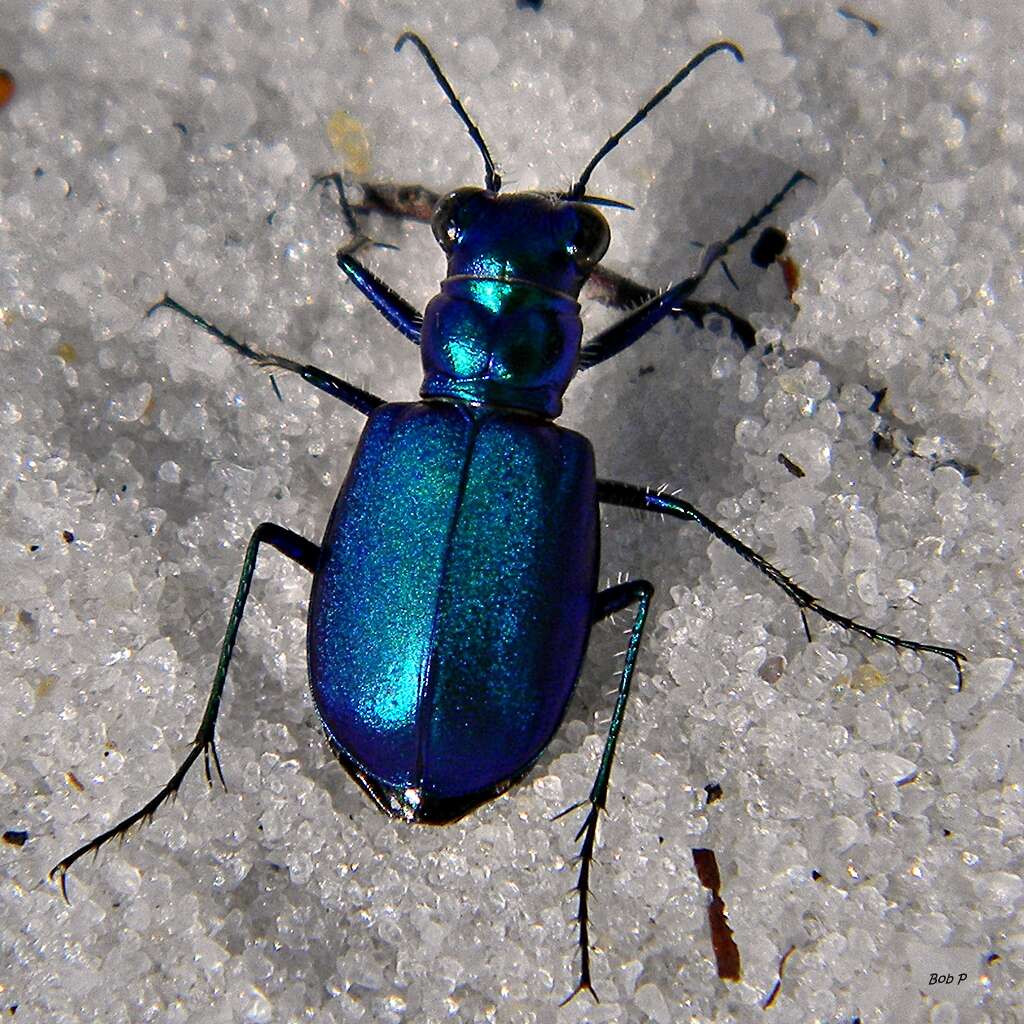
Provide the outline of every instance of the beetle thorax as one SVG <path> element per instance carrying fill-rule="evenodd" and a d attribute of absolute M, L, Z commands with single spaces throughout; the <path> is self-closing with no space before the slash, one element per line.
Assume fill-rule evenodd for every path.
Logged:
<path fill-rule="evenodd" d="M 577 299 L 582 285 L 607 248 L 609 234 L 605 219 L 593 208 L 540 193 L 498 195 L 479 189 L 461 189 L 440 200 L 433 221 L 434 234 L 448 255 L 448 274 L 438 295 L 429 302 L 424 315 L 421 344 L 425 377 L 420 394 L 525 409 L 553 419 L 561 412 L 561 397 L 575 371 L 582 332 Z"/>

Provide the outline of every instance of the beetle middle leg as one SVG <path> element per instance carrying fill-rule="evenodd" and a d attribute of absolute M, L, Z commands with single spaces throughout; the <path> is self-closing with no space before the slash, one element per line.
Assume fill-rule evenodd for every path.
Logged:
<path fill-rule="evenodd" d="M 254 532 L 248 544 L 235 597 L 221 649 L 217 668 L 202 721 L 193 740 L 191 749 L 167 783 L 143 807 L 61 860 L 50 872 L 51 879 L 59 879 L 63 895 L 67 900 L 66 873 L 84 854 L 97 851 L 110 840 L 127 833 L 135 824 L 151 818 L 165 801 L 175 796 L 193 764 L 203 754 L 206 779 L 212 784 L 211 760 L 223 785 L 224 781 L 215 744 L 215 727 L 228 669 L 252 580 L 261 543 L 269 544 L 312 573 L 316 571 L 320 558 L 320 547 L 299 535 L 274 523 L 262 523 Z M 185 317 L 234 351 L 266 369 L 281 369 L 295 373 L 321 390 L 367 415 L 382 404 L 383 400 L 315 366 L 299 363 L 287 357 L 264 352 L 240 341 L 182 305 L 166 294 L 163 299 L 147 310 L 147 317 L 163 307 Z"/>
<path fill-rule="evenodd" d="M 97 851 L 110 840 L 125 834 L 137 823 L 151 818 L 165 801 L 175 796 L 193 764 L 202 754 L 207 782 L 212 785 L 211 760 L 222 785 L 224 780 L 215 744 L 215 727 L 230 661 L 250 588 L 261 544 L 269 544 L 311 573 L 317 569 L 321 548 L 297 534 L 276 524 L 267 522 L 257 526 L 248 544 L 236 593 L 222 645 L 217 668 L 202 720 L 194 738 L 189 752 L 168 781 L 145 805 L 108 830 L 97 836 L 60 861 L 49 873 L 51 879 L 59 879 L 62 892 L 67 901 L 66 875 L 71 866 L 84 855 Z"/>
<path fill-rule="evenodd" d="M 597 492 L 599 502 L 653 512 L 696 523 L 738 554 L 784 591 L 800 610 L 806 636 L 812 639 L 805 612 L 810 611 L 826 621 L 893 648 L 937 655 L 951 662 L 955 666 L 958 688 L 962 690 L 964 653 L 955 648 L 908 639 L 876 629 L 829 608 L 762 556 L 688 502 L 666 493 L 615 481 L 599 480 Z"/>
<path fill-rule="evenodd" d="M 569 813 L 586 803 L 590 805 L 586 818 L 575 838 L 582 841 L 580 853 L 580 869 L 576 889 L 578 896 L 579 943 L 581 954 L 581 965 L 578 983 L 563 1003 L 567 1003 L 582 991 L 587 990 L 599 1002 L 591 977 L 589 930 L 589 882 L 595 847 L 598 822 L 601 812 L 605 810 L 611 769 L 624 716 L 645 622 L 654 590 L 647 580 L 638 579 L 609 587 L 597 595 L 592 621 L 599 621 L 632 604 L 637 604 L 637 611 L 624 655 L 624 662 L 615 703 L 598 771 L 587 799 L 572 806 L 557 817 Z"/>
<path fill-rule="evenodd" d="M 236 339 L 202 317 L 183 306 L 169 295 L 165 295 L 161 301 L 153 305 L 147 312 L 147 318 L 159 309 L 165 308 L 185 317 L 234 351 L 267 370 L 282 369 L 296 374 L 312 385 L 367 415 L 383 403 L 382 399 L 315 366 L 308 364 L 301 364 L 285 356 L 264 352 Z"/>

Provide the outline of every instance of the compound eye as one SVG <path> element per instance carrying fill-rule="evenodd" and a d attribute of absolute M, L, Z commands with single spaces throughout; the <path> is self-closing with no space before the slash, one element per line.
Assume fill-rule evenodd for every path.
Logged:
<path fill-rule="evenodd" d="M 577 225 L 575 233 L 566 246 L 567 254 L 581 270 L 589 270 L 599 262 L 606 252 L 610 242 L 610 232 L 607 222 L 601 213 L 589 206 L 578 204 L 574 207 L 577 217 Z"/>
<path fill-rule="evenodd" d="M 479 197 L 485 194 L 483 189 L 469 187 L 456 190 L 443 197 L 436 206 L 431 221 L 431 225 L 434 236 L 438 243 L 446 252 L 450 252 L 462 239 L 466 229 L 478 216 L 480 209 Z"/>

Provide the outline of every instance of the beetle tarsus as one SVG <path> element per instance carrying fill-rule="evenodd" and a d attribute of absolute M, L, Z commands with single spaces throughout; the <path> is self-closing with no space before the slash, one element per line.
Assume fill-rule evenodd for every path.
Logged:
<path fill-rule="evenodd" d="M 578 909 L 577 920 L 579 927 L 579 943 L 581 958 L 581 965 L 579 979 L 574 989 L 561 1005 L 565 1005 L 583 991 L 587 990 L 598 1004 L 600 1000 L 592 984 L 590 962 L 589 917 L 589 900 L 592 892 L 589 887 L 590 873 L 596 842 L 596 834 L 599 816 L 602 808 L 591 799 L 589 812 L 574 840 L 578 842 L 582 837 L 583 842 L 580 852 L 580 870 L 575 890 L 578 897 Z"/>
<path fill-rule="evenodd" d="M 69 902 L 66 883 L 67 872 L 75 862 L 88 853 L 98 854 L 99 849 L 112 839 L 118 838 L 122 840 L 135 825 L 152 820 L 156 811 L 166 800 L 175 796 L 187 773 L 201 752 L 205 750 L 208 742 L 197 736 L 188 755 L 162 789 L 141 808 L 108 830 L 95 837 L 63 859 L 50 870 L 49 875 L 50 880 L 58 880 L 65 900 Z"/>
<path fill-rule="evenodd" d="M 227 792 L 228 788 L 223 774 L 218 752 L 216 748 L 214 737 L 211 735 L 204 747 L 204 764 L 205 776 L 208 784 L 212 789 L 213 783 L 210 766 L 211 764 L 211 753 L 213 763 L 220 782 L 225 792 Z"/>
<path fill-rule="evenodd" d="M 338 172 L 331 172 L 314 176 L 311 189 L 331 185 L 335 187 L 343 217 L 353 239 L 343 251 L 353 254 L 368 245 L 389 250 L 396 250 L 400 247 L 393 244 L 379 241 L 365 234 L 360 227 L 356 217 L 356 210 L 348 199 L 342 174 Z"/>
<path fill-rule="evenodd" d="M 575 811 L 589 802 L 586 798 L 574 803 L 560 812 L 556 814 L 549 819 L 552 822 L 559 820 Z M 615 675 L 617 679 L 619 674 L 617 671 Z"/>
<path fill-rule="evenodd" d="M 227 789 L 215 743 L 216 720 L 231 658 L 255 567 L 260 544 L 269 544 L 311 572 L 315 570 L 319 557 L 319 548 L 298 534 L 272 523 L 262 523 L 254 532 L 247 547 L 235 598 L 229 618 L 214 679 L 201 723 L 192 742 L 191 749 L 166 784 L 142 807 L 111 828 L 97 836 L 60 861 L 49 873 L 50 880 L 58 880 L 63 894 L 67 901 L 66 875 L 71 866 L 88 852 L 96 852 L 111 839 L 124 837 L 138 823 L 150 820 L 166 800 L 175 798 L 180 787 L 195 761 L 203 754 L 207 781 L 212 787 L 211 759 L 222 784 Z"/>

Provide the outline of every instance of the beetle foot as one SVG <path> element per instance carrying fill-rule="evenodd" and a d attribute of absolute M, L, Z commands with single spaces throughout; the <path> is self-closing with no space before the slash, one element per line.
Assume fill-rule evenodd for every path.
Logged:
<path fill-rule="evenodd" d="M 59 883 L 64 900 L 69 903 L 66 884 L 67 872 L 79 859 L 89 853 L 98 853 L 99 849 L 114 838 L 124 838 L 136 824 L 150 821 L 163 803 L 175 797 L 189 770 L 202 752 L 207 759 L 207 776 L 211 783 L 208 758 L 211 748 L 215 766 L 220 776 L 220 766 L 212 736 L 206 739 L 199 735 L 194 742 L 187 756 L 172 776 L 159 792 L 142 807 L 106 831 L 95 837 L 60 861 L 50 870 L 48 878 Z"/>
<path fill-rule="evenodd" d="M 560 1002 L 559 1006 L 565 1006 L 577 997 L 581 992 L 586 991 L 590 994 L 596 1004 L 600 1004 L 601 1001 L 592 984 L 588 973 L 586 976 L 582 975 L 571 993 L 564 999 Z"/>
<path fill-rule="evenodd" d="M 589 802 L 589 797 L 576 802 L 555 815 L 548 820 L 552 821 L 556 821 L 564 817 L 578 809 Z"/>
<path fill-rule="evenodd" d="M 583 840 L 579 855 L 580 869 L 575 889 L 578 899 L 578 941 L 581 959 L 580 975 L 577 985 L 561 1005 L 565 1005 L 586 989 L 596 1002 L 600 1002 L 591 980 L 591 952 L 589 936 L 589 899 L 591 894 L 589 886 L 590 872 L 594 854 L 598 821 L 602 807 L 590 797 L 567 809 L 561 816 L 588 803 L 590 807 L 583 824 L 575 837 L 575 841 Z"/>
<path fill-rule="evenodd" d="M 318 187 L 334 186 L 337 192 L 338 200 L 346 224 L 354 239 L 340 251 L 347 255 L 353 255 L 367 245 L 396 251 L 399 247 L 393 244 L 378 241 L 365 234 L 360 227 L 356 215 L 356 210 L 349 201 L 346 192 L 343 178 L 341 172 L 331 172 L 314 176 L 311 189 Z"/>

